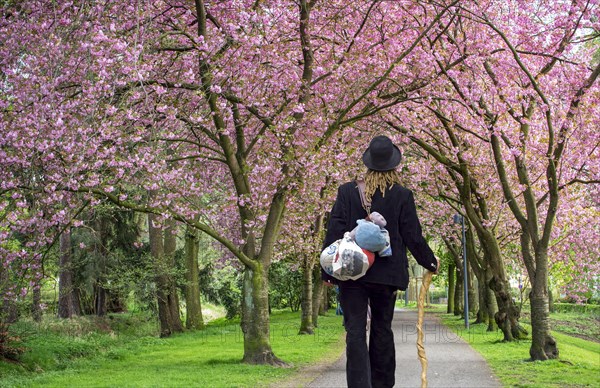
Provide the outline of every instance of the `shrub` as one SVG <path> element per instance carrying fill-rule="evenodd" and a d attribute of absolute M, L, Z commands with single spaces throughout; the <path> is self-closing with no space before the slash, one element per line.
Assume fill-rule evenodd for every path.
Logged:
<path fill-rule="evenodd" d="M 208 301 L 223 306 L 226 311 L 226 319 L 232 319 L 241 313 L 242 278 L 242 272 L 231 266 L 218 269 L 209 264 L 200 270 L 199 277 L 199 281 L 203 296 Z"/>
<path fill-rule="evenodd" d="M 434 289 L 429 291 L 429 296 L 432 303 L 440 303 L 441 298 L 447 298 L 447 291 L 444 289 L 439 289 Z"/>
<path fill-rule="evenodd" d="M 565 313 L 569 312 L 580 313 L 587 313 L 596 316 L 600 317 L 600 305 L 592 304 L 585 304 L 563 303 L 554 303 L 555 312 L 560 312 Z"/>
<path fill-rule="evenodd" d="M 16 361 L 18 360 L 20 355 L 25 351 L 25 348 L 21 346 L 21 341 L 20 337 L 11 335 L 9 331 L 9 325 L 5 323 L 0 322 L 0 359 L 4 359 Z"/>

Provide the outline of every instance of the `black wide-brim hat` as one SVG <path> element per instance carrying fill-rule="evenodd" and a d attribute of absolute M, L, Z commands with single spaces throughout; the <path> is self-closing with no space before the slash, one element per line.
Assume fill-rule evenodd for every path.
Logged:
<path fill-rule="evenodd" d="M 394 145 L 392 141 L 387 136 L 381 135 L 372 139 L 368 148 L 363 154 L 362 159 L 364 163 L 369 169 L 377 171 L 387 171 L 395 169 L 399 164 L 401 160 L 401 152 L 398 147 Z"/>

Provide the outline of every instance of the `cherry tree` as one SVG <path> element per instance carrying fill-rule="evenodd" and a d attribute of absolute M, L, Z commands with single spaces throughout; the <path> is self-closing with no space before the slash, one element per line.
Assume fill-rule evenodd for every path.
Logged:
<path fill-rule="evenodd" d="M 122 207 L 152 214 L 153 227 L 164 228 L 174 219 L 206 233 L 222 245 L 244 268 L 242 327 L 244 335 L 244 361 L 251 363 L 279 363 L 269 344 L 268 271 L 287 205 L 302 183 L 304 171 L 319 168 L 313 156 L 330 145 L 335 135 L 351 124 L 406 100 L 406 93 L 420 88 L 435 75 L 423 63 L 418 45 L 457 2 L 374 2 L 349 4 L 344 1 L 238 1 L 212 2 L 156 1 L 141 3 L 99 1 L 77 5 L 69 1 L 39 1 L 5 5 L 0 28 L 2 37 L 0 68 L 2 75 L 1 195 L 4 201 L 13 205 L 25 194 L 35 195 L 44 206 L 43 214 L 26 213 L 10 225 L 12 230 L 47 230 L 56 225 L 66 225 L 82 201 L 108 200 Z M 3 249 L 3 262 L 42 251 L 53 242 L 45 239 L 18 253 Z M 228 206 L 197 206 L 205 195 L 221 195 Z"/>
<path fill-rule="evenodd" d="M 557 357 L 558 350 L 548 328 L 548 253 L 552 236 L 556 235 L 555 217 L 562 212 L 568 214 L 570 203 L 560 201 L 562 193 L 569 186 L 597 181 L 593 174 L 597 169 L 597 141 L 593 135 L 597 125 L 598 65 L 590 66 L 593 48 L 584 43 L 598 35 L 596 2 L 539 2 L 534 4 L 516 1 L 508 4 L 489 4 L 485 7 L 472 9 L 462 4 L 457 28 L 449 27 L 445 38 L 436 42 L 435 56 L 438 66 L 461 59 L 462 65 L 444 73 L 445 82 L 435 91 L 429 88 L 416 109 L 422 117 L 430 116 L 432 122 L 419 130 L 433 135 L 437 144 L 458 157 L 458 162 L 452 168 L 457 171 L 471 170 L 476 180 L 469 182 L 463 172 L 461 196 L 470 219 L 478 230 L 476 213 L 485 209 L 473 189 L 487 191 L 487 196 L 502 192 L 503 206 L 517 224 L 520 238 L 521 256 L 532 286 L 531 299 L 533 338 L 530 354 L 532 359 L 541 360 Z M 396 127 L 416 128 L 401 122 L 396 114 Z M 418 135 L 411 134 L 416 142 L 428 146 Z M 438 157 L 439 161 L 448 165 L 446 158 Z M 443 138 L 436 127 L 447 133 Z M 484 217 L 489 226 L 493 218 Z M 487 249 L 495 245 L 485 242 Z"/>

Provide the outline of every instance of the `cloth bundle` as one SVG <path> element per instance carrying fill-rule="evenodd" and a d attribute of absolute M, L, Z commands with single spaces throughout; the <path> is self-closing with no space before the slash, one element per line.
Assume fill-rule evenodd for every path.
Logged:
<path fill-rule="evenodd" d="M 377 252 L 380 257 L 387 257 L 392 255 L 389 233 L 385 228 L 387 222 L 381 214 L 377 212 L 373 212 L 364 220 L 357 220 L 357 226 L 354 230 L 350 232 L 352 237 L 360 247 L 372 252 Z"/>
<path fill-rule="evenodd" d="M 384 217 L 377 212 L 373 212 L 364 220 L 357 220 L 357 226 L 350 232 L 346 232 L 343 238 L 333 243 L 322 251 L 320 258 L 320 263 L 325 272 L 331 276 L 339 280 L 355 280 L 365 275 L 369 267 L 373 264 L 375 256 L 373 252 L 377 252 L 381 258 L 392 255 L 389 235 L 388 231 L 384 228 L 387 223 Z"/>
<path fill-rule="evenodd" d="M 374 254 L 359 247 L 354 240 L 350 237 L 350 233 L 346 232 L 343 238 L 335 242 L 323 250 L 320 257 L 320 262 L 322 267 L 326 273 L 339 280 L 356 280 L 364 275 L 372 263 L 374 258 Z"/>

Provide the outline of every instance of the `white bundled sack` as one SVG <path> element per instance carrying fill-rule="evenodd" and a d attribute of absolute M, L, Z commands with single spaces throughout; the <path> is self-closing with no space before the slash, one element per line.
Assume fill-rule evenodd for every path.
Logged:
<path fill-rule="evenodd" d="M 351 237 L 349 233 L 345 233 L 344 237 L 339 244 L 338 252 L 332 263 L 332 276 L 340 280 L 355 280 L 365 275 L 369 267 L 369 262 L 367 256 Z"/>
<path fill-rule="evenodd" d="M 323 250 L 320 256 L 320 262 L 321 266 L 326 273 L 331 276 L 334 276 L 333 269 L 333 262 L 337 256 L 339 252 L 339 247 L 342 240 L 341 239 L 336 241 L 329 246 Z"/>

